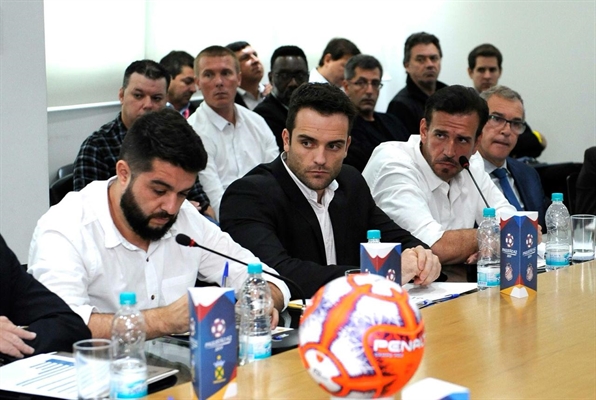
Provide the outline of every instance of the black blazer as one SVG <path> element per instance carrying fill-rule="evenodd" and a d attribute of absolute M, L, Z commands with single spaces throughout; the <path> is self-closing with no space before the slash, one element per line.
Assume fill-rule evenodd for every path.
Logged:
<path fill-rule="evenodd" d="M 227 189 L 222 199 L 220 211 L 220 226 L 238 243 L 251 251 L 265 263 L 297 283 L 307 297 L 311 297 L 320 287 L 337 277 L 343 276 L 346 270 L 360 267 L 360 243 L 366 242 L 366 234 L 368 229 L 380 229 L 383 242 L 402 242 L 402 249 L 425 244 L 393 222 L 375 203 L 361 174 L 351 166 L 344 165 L 337 179 L 339 186 L 329 207 L 329 213 L 332 222 L 338 265 L 327 265 L 322 233 L 316 216 L 307 200 L 286 170 L 279 156 L 272 163 L 259 165 L 242 178 L 232 183 Z M 293 292 L 293 297 L 299 297 Z"/>
<path fill-rule="evenodd" d="M 524 204 L 525 211 L 538 211 L 539 217 L 539 222 L 544 232 L 546 228 L 545 221 L 545 214 L 548 200 L 545 196 L 542 186 L 539 174 L 534 168 L 526 164 L 512 158 L 508 156 L 507 161 L 507 167 L 513 177 L 517 189 Z"/>
<path fill-rule="evenodd" d="M 37 333 L 36 339 L 24 342 L 35 349 L 34 355 L 54 351 L 65 351 L 72 352 L 72 346 L 75 341 L 91 338 L 91 333 L 79 315 L 73 312 L 65 302 L 24 270 L 14 254 L 7 246 L 4 240 L 0 234 L 0 315 L 5 316 L 15 325 L 28 326 L 27 330 Z M 10 362 L 14 358 L 11 357 L 0 353 L 0 358 Z"/>

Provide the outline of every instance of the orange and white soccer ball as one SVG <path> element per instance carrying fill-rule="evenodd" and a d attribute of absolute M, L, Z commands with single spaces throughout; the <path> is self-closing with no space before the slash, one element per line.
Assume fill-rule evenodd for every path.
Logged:
<path fill-rule="evenodd" d="M 375 398 L 391 396 L 402 388 L 414 374 L 420 364 L 424 349 L 424 325 L 418 307 L 411 302 L 407 293 L 396 283 L 375 274 L 354 274 L 338 278 L 321 288 L 314 296 L 312 305 L 308 307 L 300 323 L 299 338 L 299 349 L 302 361 L 312 377 L 321 387 L 336 397 L 359 398 Z"/>

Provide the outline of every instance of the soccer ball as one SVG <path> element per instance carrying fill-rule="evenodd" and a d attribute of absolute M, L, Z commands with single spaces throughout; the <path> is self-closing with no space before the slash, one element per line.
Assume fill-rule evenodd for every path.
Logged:
<path fill-rule="evenodd" d="M 312 377 L 321 387 L 335 397 L 362 398 L 375 398 L 391 396 L 405 385 L 417 370 L 422 358 L 424 346 L 424 325 L 418 307 L 411 302 L 407 293 L 396 283 L 374 274 L 352 274 L 334 280 L 319 290 L 312 299 L 312 305 L 307 308 L 300 324 L 299 335 L 299 350 L 302 361 Z"/>

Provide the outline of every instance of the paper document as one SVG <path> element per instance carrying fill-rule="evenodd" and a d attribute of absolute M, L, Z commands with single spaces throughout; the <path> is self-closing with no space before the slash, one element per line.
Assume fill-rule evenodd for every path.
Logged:
<path fill-rule="evenodd" d="M 457 282 L 434 282 L 427 286 L 421 286 L 410 284 L 409 283 L 403 286 L 407 291 L 410 297 L 419 307 L 424 307 L 435 303 L 444 301 L 455 298 L 464 293 L 474 291 L 477 289 L 477 283 Z"/>
<path fill-rule="evenodd" d="M 71 399 L 76 400 L 78 396 L 76 384 L 76 376 L 73 357 L 54 354 L 42 354 L 16 361 L 7 365 L 0 367 L 0 390 L 52 397 L 60 399 Z M 148 365 L 148 384 L 152 383 L 177 373 L 179 370 Z"/>

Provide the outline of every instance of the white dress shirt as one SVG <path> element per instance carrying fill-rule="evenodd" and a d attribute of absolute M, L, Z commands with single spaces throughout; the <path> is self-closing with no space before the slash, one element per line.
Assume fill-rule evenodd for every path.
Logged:
<path fill-rule="evenodd" d="M 265 121 L 261 116 L 241 106 L 235 105 L 236 124 L 234 125 L 219 115 L 203 101 L 199 108 L 189 117 L 188 121 L 202 140 L 208 155 L 207 167 L 199 173 L 200 181 L 218 218 L 219 218 L 219 208 L 225 189 L 234 181 L 243 176 L 258 164 L 272 162 L 279 154 L 279 149 L 275 137 Z"/>
<path fill-rule="evenodd" d="M 265 85 L 259 84 L 258 93 L 258 98 L 256 98 L 249 92 L 240 87 L 237 88 L 237 92 L 239 93 L 249 110 L 252 110 L 266 98 L 263 93 L 265 89 Z"/>
<path fill-rule="evenodd" d="M 88 324 L 91 312 L 114 313 L 119 309 L 119 294 L 124 291 L 136 292 L 138 305 L 141 310 L 169 305 L 187 293 L 187 288 L 194 286 L 197 278 L 207 282 L 220 283 L 226 259 L 202 249 L 180 246 L 174 239 L 178 233 L 185 233 L 200 244 L 242 261 L 258 260 L 252 253 L 241 247 L 215 225 L 203 217 L 188 201 L 184 201 L 175 223 L 162 239 L 151 243 L 146 252 L 126 240 L 113 223 L 108 204 L 108 186 L 113 179 L 106 181 L 94 181 L 79 192 L 71 192 L 57 205 L 53 207 L 38 221 L 29 250 L 28 271 L 37 279 L 52 291 L 56 293 Z M 228 286 L 233 287 L 237 298 L 247 275 L 246 266 L 230 261 Z M 265 274 L 264 278 L 276 285 L 284 294 L 284 307 L 291 296 L 287 286 L 280 280 Z M 264 266 L 266 270 L 275 273 L 271 268 Z"/>
<path fill-rule="evenodd" d="M 312 83 L 330 83 L 318 70 L 316 66 L 315 68 L 310 71 L 309 78 L 309 82 Z"/>
<path fill-rule="evenodd" d="M 371 190 L 372 195 L 377 205 L 399 225 L 430 246 L 439 240 L 445 231 L 449 230 L 473 228 L 475 222 L 480 224 L 485 205 L 472 180 L 466 171 L 459 172 L 448 184 L 437 176 L 421 153 L 419 135 L 412 135 L 407 142 L 386 142 L 379 145 L 373 152 L 363 174 Z M 511 206 L 484 170 L 482 157 L 475 153 L 470 159 L 470 170 L 490 206 L 496 209 L 497 213 L 504 211 L 515 212 L 515 208 Z"/>
<path fill-rule="evenodd" d="M 335 178 L 325 189 L 320 204 L 318 201 L 318 193 L 307 187 L 304 183 L 299 180 L 286 164 L 286 153 L 283 153 L 281 159 L 287 171 L 309 203 L 313 210 L 318 220 L 324 241 L 327 265 L 337 265 L 336 250 L 332 223 L 329 215 L 328 208 L 334 197 L 335 191 L 339 186 Z"/>

